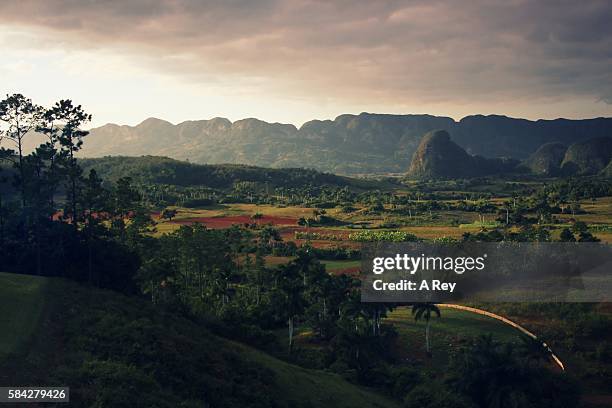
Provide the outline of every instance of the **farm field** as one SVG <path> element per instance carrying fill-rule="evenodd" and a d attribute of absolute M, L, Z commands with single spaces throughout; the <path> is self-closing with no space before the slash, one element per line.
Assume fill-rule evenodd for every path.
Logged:
<path fill-rule="evenodd" d="M 585 214 L 578 214 L 574 215 L 570 214 L 563 214 L 559 215 L 559 218 L 564 219 L 574 218 L 585 222 L 589 224 L 609 224 L 612 220 L 612 197 L 602 197 L 591 200 L 585 200 L 580 203 L 581 208 L 587 213 Z"/>
<path fill-rule="evenodd" d="M 208 228 L 217 229 L 228 228 L 234 225 L 242 226 L 246 224 L 256 224 L 260 225 L 271 224 L 277 226 L 296 226 L 299 218 L 312 213 L 312 209 L 297 207 L 278 207 L 269 205 L 237 204 L 224 205 L 216 205 L 211 208 L 196 209 L 184 208 L 176 208 L 177 212 L 176 216 L 170 220 L 162 220 L 159 215 L 154 219 L 158 222 L 156 229 L 157 235 L 173 232 L 178 229 L 182 225 L 190 225 L 194 223 L 199 223 L 204 225 Z M 257 217 L 253 217 L 256 213 Z"/>
<path fill-rule="evenodd" d="M 425 214 L 418 217 L 387 215 L 365 214 L 363 210 L 357 210 L 351 213 L 344 213 L 337 208 L 326 209 L 326 215 L 334 217 L 347 225 L 341 226 L 299 226 L 298 219 L 312 217 L 313 208 L 304 207 L 245 204 L 220 204 L 207 208 L 194 209 L 186 208 L 177 208 L 176 216 L 170 220 L 162 219 L 158 212 L 154 218 L 157 223 L 155 236 L 172 232 L 184 225 L 199 223 L 213 229 L 229 228 L 234 225 L 242 226 L 247 225 L 271 225 L 277 228 L 283 240 L 293 241 L 298 245 L 304 244 L 306 239 L 296 237 L 296 232 L 302 233 L 319 234 L 322 238 L 313 237 L 309 240 L 314 247 L 329 248 L 341 245 L 351 248 L 358 248 L 359 244 L 349 240 L 348 235 L 356 231 L 355 226 L 366 229 L 397 230 L 413 234 L 419 238 L 429 240 L 444 237 L 459 239 L 466 233 L 475 233 L 500 226 L 495 220 L 495 214 L 482 214 L 483 224 L 477 213 L 461 211 L 438 211 L 433 218 Z M 556 219 L 561 223 L 551 224 L 543 224 L 552 228 L 552 236 L 557 238 L 561 230 L 575 221 L 584 221 L 596 236 L 605 242 L 612 242 L 612 197 L 604 197 L 593 200 L 584 200 L 580 204 L 585 214 L 555 214 Z M 386 223 L 398 224 L 397 228 L 384 228 Z M 489 200 L 499 204 L 502 198 Z"/>

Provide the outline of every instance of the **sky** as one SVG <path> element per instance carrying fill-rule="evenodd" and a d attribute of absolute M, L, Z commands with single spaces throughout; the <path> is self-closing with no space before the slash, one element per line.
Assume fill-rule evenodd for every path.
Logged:
<path fill-rule="evenodd" d="M 93 115 L 92 127 L 111 122 L 134 125 L 149 117 L 158 117 L 174 123 L 220 116 L 235 120 L 248 117 L 298 125 L 312 119 L 332 119 L 341 113 L 426 113 L 459 119 L 469 114 L 497 114 L 532 119 L 612 117 L 612 3 L 608 0 L 476 0 L 470 1 L 448 0 L 138 0 L 124 1 L 102 0 L 2 0 L 0 4 L 0 95 L 19 92 L 46 106 L 59 99 L 70 98 Z"/>

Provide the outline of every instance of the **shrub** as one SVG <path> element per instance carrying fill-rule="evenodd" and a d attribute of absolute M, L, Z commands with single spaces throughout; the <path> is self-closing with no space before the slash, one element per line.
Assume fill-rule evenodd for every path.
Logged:
<path fill-rule="evenodd" d="M 379 241 L 400 242 L 413 242 L 418 241 L 418 238 L 414 235 L 410 233 L 402 231 L 374 231 L 366 230 L 349 234 L 349 240 L 360 242 L 375 242 Z"/>

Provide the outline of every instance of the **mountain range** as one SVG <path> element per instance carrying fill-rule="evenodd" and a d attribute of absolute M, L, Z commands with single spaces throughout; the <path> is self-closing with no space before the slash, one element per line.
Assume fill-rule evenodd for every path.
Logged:
<path fill-rule="evenodd" d="M 224 118 L 183 122 L 175 125 L 160 119 L 150 118 L 135 126 L 109 124 L 91 129 L 81 153 L 82 157 L 100 157 L 110 155 L 148 155 L 165 156 L 195 163 L 218 164 L 222 163 L 251 165 L 276 168 L 303 167 L 341 174 L 403 173 L 408 170 L 412 157 L 426 133 L 436 130 L 444 130 L 450 133 L 454 142 L 471 155 L 478 155 L 489 158 L 502 157 L 525 160 L 544 143 L 557 142 L 567 145 L 597 137 L 612 136 L 612 118 L 601 118 L 578 120 L 561 119 L 532 121 L 495 115 L 486 116 L 480 115 L 468 116 L 456 122 L 453 118 L 428 115 L 395 115 L 362 113 L 357 115 L 343 114 L 332 120 L 311 120 L 298 128 L 291 124 L 271 123 L 252 118 L 232 122 Z"/>
<path fill-rule="evenodd" d="M 452 140 L 448 132 L 441 130 L 426 133 L 422 138 L 420 144 L 414 154 L 407 175 L 412 178 L 425 179 L 443 179 L 466 178 L 513 173 L 528 173 L 544 176 L 588 176 L 600 174 L 609 178 L 609 167 L 612 157 L 612 138 L 602 137 L 591 138 L 573 143 L 569 147 L 557 142 L 544 143 L 527 159 L 522 162 L 511 158 L 488 158 L 478 155 L 470 155 L 461 147 Z"/>

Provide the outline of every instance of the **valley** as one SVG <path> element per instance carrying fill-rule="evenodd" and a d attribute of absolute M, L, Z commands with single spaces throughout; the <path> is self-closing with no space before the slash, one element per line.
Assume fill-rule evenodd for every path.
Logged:
<path fill-rule="evenodd" d="M 612 185 L 607 171 L 611 155 L 607 138 L 586 138 L 579 130 L 564 138 L 568 146 L 530 143 L 515 159 L 476 156 L 456 124 L 453 131 L 434 130 L 404 140 L 414 151 L 410 160 L 395 156 L 392 161 L 366 162 L 353 177 L 329 164 L 309 168 L 276 165 L 270 155 L 262 168 L 241 157 L 235 164 L 200 164 L 157 155 L 70 158 L 97 133 L 81 134 L 76 124 L 60 128 L 38 126 L 40 132 L 51 136 L 34 154 L 4 150 L 0 167 L 0 306 L 9 312 L 0 318 L 0 379 L 24 384 L 70 384 L 74 406 L 303 406 L 436 407 L 451 402 L 453 408 L 490 407 L 495 398 L 533 399 L 535 406 L 599 407 L 609 399 L 611 312 L 605 303 L 485 303 L 486 304 L 370 303 L 361 301 L 361 249 L 365 243 L 612 242 Z M 359 161 L 365 148 L 390 161 L 383 144 L 366 131 L 374 120 L 387 127 L 390 119 L 409 127 L 416 117 L 343 117 L 334 126 L 344 122 L 380 149 L 370 149 L 366 142 L 348 151 Z M 421 289 L 452 293 L 455 287 L 439 280 L 420 281 Z M 55 108 L 63 118 L 88 117 L 66 101 Z M 159 136 L 158 126 L 171 130 L 173 125 L 149 119 L 145 127 Z M 252 128 L 248 122 L 215 124 L 221 128 Z M 278 138 L 289 138 L 297 129 L 284 125 Z M 126 143 L 133 143 L 130 129 L 121 129 Z M 256 122 L 261 135 L 270 135 L 264 123 Z M 497 387 L 510 379 L 514 385 L 511 391 Z M 528 123 L 527 130 L 551 123 Z M 332 167 L 345 176 L 319 170 Z M 26 103 L 18 94 L 10 103 Z M 406 289 L 398 283 L 387 289 Z"/>

